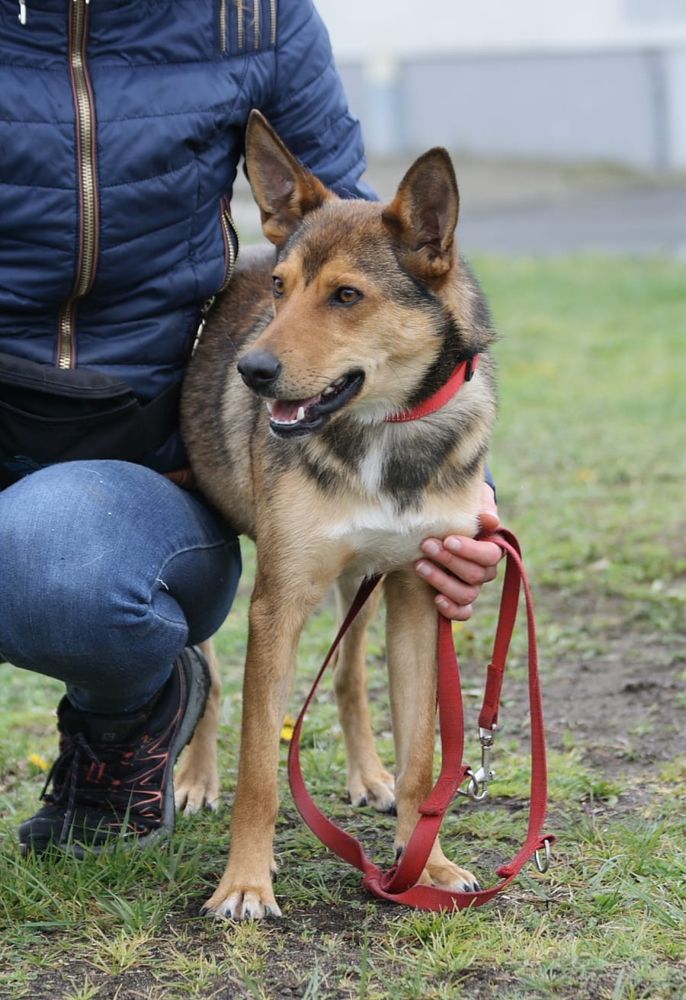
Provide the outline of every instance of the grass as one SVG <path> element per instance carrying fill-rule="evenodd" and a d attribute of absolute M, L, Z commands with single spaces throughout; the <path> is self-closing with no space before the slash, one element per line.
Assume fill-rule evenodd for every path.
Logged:
<path fill-rule="evenodd" d="M 551 828 L 559 837 L 548 876 L 527 868 L 505 897 L 486 907 L 448 917 L 396 909 L 368 900 L 355 873 L 327 855 L 297 820 L 286 788 L 278 830 L 280 923 L 236 926 L 199 919 L 197 912 L 224 866 L 228 810 L 181 819 L 170 845 L 133 854 L 119 850 L 106 858 L 22 860 L 15 846 L 14 827 L 36 807 L 44 760 L 55 755 L 53 712 L 61 685 L 7 666 L 0 667 L 4 709 L 0 743 L 0 995 L 15 998 L 137 998 L 236 997 L 381 998 L 564 997 L 618 1000 L 677 998 L 686 994 L 686 760 L 677 737 L 686 719 L 684 635 L 686 552 L 683 498 L 686 346 L 686 268 L 669 262 L 582 258 L 549 261 L 479 259 L 476 264 L 503 336 L 496 349 L 501 372 L 501 413 L 491 457 L 502 510 L 522 541 L 537 600 L 545 702 L 550 722 Z M 444 825 L 447 850 L 489 882 L 498 863 L 516 850 L 524 833 L 528 775 L 524 643 L 517 636 L 505 691 L 506 728 L 496 749 L 494 797 L 479 807 L 460 802 Z M 311 786 L 328 812 L 354 828 L 382 864 L 390 860 L 393 821 L 361 809 L 354 818 L 344 799 L 344 762 L 330 689 L 308 719 L 303 763 Z M 229 806 L 233 787 L 250 569 L 236 607 L 218 638 L 226 685 L 222 714 L 223 796 Z M 474 621 L 455 631 L 464 668 L 468 710 L 473 720 L 496 611 L 495 587 L 481 597 Z M 299 697 L 328 645 L 335 620 L 327 607 L 311 624 L 302 643 Z M 383 757 L 392 756 L 379 627 L 371 645 L 373 709 Z"/>

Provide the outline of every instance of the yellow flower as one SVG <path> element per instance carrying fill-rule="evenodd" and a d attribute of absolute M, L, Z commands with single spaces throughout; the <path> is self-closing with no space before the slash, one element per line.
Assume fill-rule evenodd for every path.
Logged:
<path fill-rule="evenodd" d="M 28 762 L 38 770 L 44 772 L 48 771 L 50 766 L 47 760 L 41 755 L 37 753 L 31 753 L 28 758 Z"/>
<path fill-rule="evenodd" d="M 280 738 L 283 743 L 290 743 L 292 738 L 295 725 L 295 721 L 291 716 L 287 715 L 285 716 L 281 730 Z"/>

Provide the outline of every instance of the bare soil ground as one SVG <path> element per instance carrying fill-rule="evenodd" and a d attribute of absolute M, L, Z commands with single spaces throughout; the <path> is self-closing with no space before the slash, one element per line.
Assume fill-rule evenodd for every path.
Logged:
<path fill-rule="evenodd" d="M 563 749 L 569 734 L 573 734 L 575 744 L 584 748 L 585 757 L 607 778 L 639 775 L 670 761 L 680 747 L 678 740 L 686 724 L 685 682 L 686 650 L 683 631 L 659 631 L 643 618 L 640 609 L 625 601 L 594 596 L 561 599 L 549 593 L 538 602 L 547 614 L 573 625 L 585 638 L 581 649 L 557 653 L 543 651 L 548 668 L 543 687 L 547 735 L 550 746 Z M 510 696 L 512 717 L 521 718 L 525 710 L 523 685 L 517 685 Z"/>

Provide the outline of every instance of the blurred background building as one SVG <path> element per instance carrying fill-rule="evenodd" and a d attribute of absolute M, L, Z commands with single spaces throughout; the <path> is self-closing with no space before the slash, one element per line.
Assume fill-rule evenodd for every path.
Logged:
<path fill-rule="evenodd" d="M 616 254 L 662 255 L 686 260 L 686 0 L 366 0 L 314 0 L 328 28 L 351 108 L 361 119 L 369 163 L 367 178 L 383 200 L 391 197 L 414 155 L 436 144 L 448 147 L 455 162 L 461 195 L 459 235 L 466 252 L 542 255 L 589 251 Z M 234 191 L 233 207 L 242 235 L 251 240 L 259 235 L 259 219 L 243 178 Z"/>
<path fill-rule="evenodd" d="M 468 0 L 315 0 L 330 33 L 351 106 L 361 118 L 369 154 L 383 156 L 418 150 L 440 143 L 467 155 L 536 158 L 560 162 L 603 162 L 646 170 L 686 170 L 686 0 Z"/>

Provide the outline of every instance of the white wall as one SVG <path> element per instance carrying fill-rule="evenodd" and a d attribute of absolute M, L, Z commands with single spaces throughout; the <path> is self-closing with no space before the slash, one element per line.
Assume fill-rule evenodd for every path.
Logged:
<path fill-rule="evenodd" d="M 666 86 L 669 97 L 667 108 L 665 127 L 668 145 L 668 164 L 686 170 L 686 47 L 682 50 L 670 52 L 667 59 Z"/>
<path fill-rule="evenodd" d="M 352 109 L 360 116 L 369 153 L 385 155 L 439 143 L 477 154 L 539 157 L 579 162 L 603 160 L 641 168 L 686 170 L 686 0 L 315 0 L 329 29 Z"/>
<path fill-rule="evenodd" d="M 686 0 L 420 0 L 314 0 L 329 29 L 337 58 L 343 62 L 385 53 L 398 56 L 487 51 L 507 51 L 678 45 L 686 42 Z"/>

